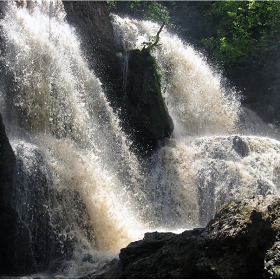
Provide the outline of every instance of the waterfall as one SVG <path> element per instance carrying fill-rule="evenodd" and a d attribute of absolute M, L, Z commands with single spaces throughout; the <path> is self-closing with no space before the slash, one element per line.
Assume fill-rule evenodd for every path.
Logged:
<path fill-rule="evenodd" d="M 70 277 L 77 277 L 80 269 L 84 274 L 87 269 L 96 269 L 130 242 L 142 237 L 141 225 L 136 208 L 141 207 L 141 202 L 144 198 L 139 186 L 143 176 L 137 158 L 130 150 L 130 143 L 122 131 L 118 121 L 107 101 L 100 82 L 89 68 L 74 30 L 64 20 L 65 14 L 62 3 L 57 1 L 43 3 L 31 2 L 23 2 L 23 4 L 9 3 L 5 17 L 1 22 L 1 29 L 5 44 L 2 60 L 7 75 L 2 77 L 1 110 L 10 127 L 8 131 L 10 141 L 17 157 L 18 172 L 16 172 L 15 185 L 20 222 L 24 228 L 23 236 L 28 236 L 30 254 L 35 268 L 42 269 L 50 263 L 38 264 L 37 236 L 41 226 L 35 214 L 39 211 L 43 212 L 45 226 L 53 235 L 48 242 L 52 251 L 49 258 L 55 257 L 60 254 L 63 260 L 59 272 Z M 80 209 L 81 203 L 85 204 L 86 212 Z M 12 91 L 7 90 L 12 87 Z"/>
<path fill-rule="evenodd" d="M 17 210 L 19 214 L 20 236 L 25 237 L 26 243 L 18 248 L 18 255 L 25 248 L 33 266 L 29 271 L 46 272 L 47 277 L 58 275 L 62 277 L 77 278 L 96 270 L 117 255 L 119 250 L 130 242 L 142 238 L 146 231 L 177 231 L 205 225 L 221 204 L 231 199 L 242 198 L 257 194 L 279 193 L 280 175 L 280 144 L 277 129 L 262 122 L 251 112 L 241 107 L 237 92 L 222 85 L 222 76 L 211 68 L 203 56 L 176 36 L 164 31 L 160 37 L 161 48 L 154 51 L 162 76 L 162 85 L 165 90 L 164 97 L 175 124 L 174 134 L 149 158 L 140 162 L 130 148 L 132 144 L 122 130 L 119 120 L 108 103 L 99 80 L 89 67 L 74 29 L 66 23 L 63 3 L 59 1 L 26 2 L 7 2 L 5 16 L 0 22 L 1 37 L 5 43 L 1 46 L 1 64 L 3 68 L 0 89 L 1 113 L 7 125 L 7 133 L 17 159 L 14 183 Z M 117 42 L 128 50 L 139 47 L 147 38 L 147 34 L 156 34 L 159 25 L 146 21 L 140 21 L 114 16 L 113 23 Z M 124 52 L 124 88 L 128 58 Z"/>
<path fill-rule="evenodd" d="M 279 193 L 279 150 L 280 146 L 278 140 L 280 136 L 278 129 L 261 121 L 255 114 L 248 109 L 241 107 L 239 94 L 234 89 L 226 87 L 221 73 L 209 65 L 203 55 L 197 52 L 193 47 L 167 31 L 163 31 L 160 36 L 159 47 L 153 50 L 153 54 L 157 59 L 162 76 L 162 88 L 165 89 L 164 96 L 170 114 L 174 122 L 175 126 L 172 137 L 166 141 L 164 146 L 152 156 L 148 165 L 147 186 L 149 197 L 154 206 L 154 224 L 161 226 L 170 230 L 200 226 L 205 226 L 222 204 L 233 199 L 249 197 L 255 194 L 262 194 Z M 149 40 L 148 35 L 157 34 L 160 26 L 149 21 L 140 21 L 113 15 L 113 21 L 116 40 L 120 45 L 128 45 L 131 49 L 143 47 L 143 43 Z"/>

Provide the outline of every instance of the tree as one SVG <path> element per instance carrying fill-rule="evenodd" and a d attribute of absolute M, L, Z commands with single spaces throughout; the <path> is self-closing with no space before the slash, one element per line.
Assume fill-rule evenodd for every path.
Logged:
<path fill-rule="evenodd" d="M 212 37 L 204 39 L 202 41 L 207 50 L 211 53 L 213 58 L 228 64 L 229 68 L 235 63 L 245 61 L 249 61 L 254 64 L 261 64 L 269 53 L 279 47 L 280 15 L 280 2 L 276 1 L 257 1 L 251 0 L 249 1 L 223 1 L 213 2 L 206 16 L 215 25 L 215 33 Z"/>
<path fill-rule="evenodd" d="M 157 46 L 160 38 L 160 34 L 165 26 L 174 27 L 174 26 L 171 22 L 171 13 L 176 9 L 175 2 L 170 2 L 172 9 L 156 1 L 143 1 L 135 0 L 129 2 L 130 10 L 137 10 L 143 16 L 141 17 L 161 24 L 159 29 L 156 35 L 150 35 L 148 41 L 143 43 L 143 51 L 149 52 Z M 107 4 L 110 9 L 116 10 L 124 4 L 117 1 L 107 1 Z"/>

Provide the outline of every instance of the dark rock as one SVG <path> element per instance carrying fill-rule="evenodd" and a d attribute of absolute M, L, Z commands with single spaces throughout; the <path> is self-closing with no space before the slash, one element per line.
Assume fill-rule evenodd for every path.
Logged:
<path fill-rule="evenodd" d="M 186 278 L 190 278 L 195 258 L 197 254 L 197 244 L 196 237 L 197 231 L 186 231 L 182 234 L 162 233 L 151 233 L 151 237 L 146 240 L 145 238 L 141 241 L 132 243 L 126 248 L 121 250 L 120 259 L 123 264 L 123 271 L 119 278 Z"/>
<path fill-rule="evenodd" d="M 5 195 L 3 186 L 12 184 L 13 178 L 13 172 L 15 164 L 16 158 L 15 160 L 15 155 L 9 142 L 7 135 L 6 136 L 5 126 L 2 119 L 2 117 L 0 114 L 0 165 L 1 171 L 0 175 L 1 181 L 1 198 Z"/>
<path fill-rule="evenodd" d="M 67 15 L 66 18 L 69 23 L 76 28 L 78 35 L 82 40 L 82 47 L 85 48 L 86 54 L 90 56 L 90 58 L 96 58 L 91 62 L 95 63 L 102 62 L 104 58 L 106 61 L 106 53 L 110 53 L 114 47 L 114 40 L 113 27 L 110 20 L 109 12 L 106 7 L 105 1 L 64 1 L 63 4 Z M 97 58 L 94 57 L 97 53 Z"/>
<path fill-rule="evenodd" d="M 14 225 L 16 221 L 16 213 L 12 205 L 13 199 L 11 191 L 10 191 L 12 187 L 14 170 L 16 161 L 15 156 L 5 131 L 5 127 L 0 114 L 0 117 L 0 182 L 0 247 L 0 274 L 9 274 L 13 271 L 14 261 L 14 255 L 10 252 L 14 252 L 14 238 L 16 237 L 16 233 Z"/>
<path fill-rule="evenodd" d="M 264 261 L 267 251 L 272 247 L 276 240 L 276 235 L 279 230 L 280 208 L 280 199 L 278 196 L 270 195 L 266 197 L 258 196 L 251 199 L 246 199 L 241 201 L 231 202 L 221 207 L 213 219 L 208 224 L 205 229 L 198 238 L 199 248 L 193 276 L 195 278 L 262 278 L 264 271 Z"/>
<path fill-rule="evenodd" d="M 21 276 L 48 270 L 49 272 L 56 271 L 63 261 L 71 258 L 78 241 L 73 230 L 79 230 L 79 234 L 84 236 L 94 247 L 94 235 L 92 225 L 84 203 L 79 193 L 73 189 L 59 190 L 52 188 L 52 178 L 51 173 L 47 164 L 38 148 L 32 144 L 23 142 L 15 143 L 13 151 L 6 135 L 4 125 L 0 115 L 0 165 L 1 169 L 0 176 L 0 224 L 1 228 L 0 235 L 0 275 Z M 70 204 L 73 212 L 68 211 Z"/>
<path fill-rule="evenodd" d="M 279 261 L 280 249 L 279 245 L 280 215 L 280 197 L 273 195 L 263 196 L 259 195 L 251 198 L 238 201 L 233 201 L 222 206 L 215 216 L 204 229 L 195 229 L 186 231 L 180 234 L 155 232 L 145 234 L 144 240 L 133 242 L 120 251 L 120 264 L 118 261 L 118 267 L 122 266 L 122 270 L 109 276 L 113 278 L 232 278 L 258 278 L 279 277 Z"/>
<path fill-rule="evenodd" d="M 114 43 L 114 38 L 113 27 L 110 18 L 109 12 L 107 9 L 105 1 L 63 1 L 64 7 L 67 14 L 66 18 L 69 23 L 74 26 L 80 39 L 82 49 L 84 52 L 90 67 L 94 70 L 95 73 L 101 81 L 104 90 L 108 99 L 112 105 L 121 107 L 122 88 L 121 62 L 117 56 L 117 53 L 123 51 Z"/>
<path fill-rule="evenodd" d="M 142 259 L 155 253 L 165 245 L 165 243 L 177 235 L 173 233 L 162 233 L 154 232 L 152 233 L 145 233 L 144 238 L 143 240 L 138 241 L 130 243 L 128 246 L 120 251 L 120 258 L 124 267 L 140 258 L 141 259 Z"/>
<path fill-rule="evenodd" d="M 133 127 L 135 136 L 138 143 L 141 143 L 144 147 L 152 149 L 157 145 L 158 141 L 170 136 L 173 130 L 173 122 L 169 114 L 161 93 L 160 75 L 158 73 L 155 59 L 151 56 L 149 52 L 137 50 L 133 50 L 128 52 L 128 70 L 124 101 L 127 118 L 129 127 Z"/>
<path fill-rule="evenodd" d="M 151 151 L 157 146 L 158 142 L 171 134 L 173 130 L 173 123 L 167 111 L 164 100 L 161 94 L 160 85 L 160 77 L 157 72 L 155 59 L 147 52 L 142 52 L 139 50 L 134 50 L 126 54 L 124 50 L 114 42 L 113 28 L 105 2 L 99 1 L 65 1 L 64 5 L 67 16 L 67 21 L 76 28 L 78 34 L 81 39 L 81 44 L 90 65 L 102 83 L 103 88 L 108 100 L 115 111 L 119 114 L 124 130 L 131 136 L 137 151 L 144 152 Z M 127 62 L 121 58 L 126 57 L 128 56 L 128 65 L 123 64 Z M 128 66 L 128 72 L 123 72 L 123 66 Z M 122 53 L 123 57 L 118 56 Z"/>
<path fill-rule="evenodd" d="M 63 262 L 72 258 L 75 249 L 79 241 L 75 232 L 76 231 L 94 246 L 94 235 L 92 225 L 84 203 L 78 191 L 73 188 L 58 190 L 53 186 L 53 181 L 52 174 L 46 161 L 37 147 L 28 143 L 22 144 L 21 143 L 14 146 L 16 157 L 16 171 L 14 177 L 13 187 L 11 191 L 14 197 L 13 206 L 17 215 L 16 222 L 14 225 L 17 234 L 14 238 L 15 249 L 10 253 L 14 255 L 14 270 L 12 275 L 23 275 L 41 272 L 47 270 L 51 272 L 57 271 Z M 72 211 L 68 212 L 71 207 Z"/>
<path fill-rule="evenodd" d="M 238 154 L 242 157 L 245 157 L 249 155 L 249 148 L 247 144 L 238 136 L 235 136 L 233 139 L 233 148 L 236 152 Z"/>

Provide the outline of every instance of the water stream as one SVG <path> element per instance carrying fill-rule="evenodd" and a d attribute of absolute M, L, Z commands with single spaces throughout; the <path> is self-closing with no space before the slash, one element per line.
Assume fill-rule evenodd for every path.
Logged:
<path fill-rule="evenodd" d="M 277 128 L 264 123 L 249 110 L 241 107 L 238 93 L 224 86 L 222 75 L 208 64 L 204 57 L 176 36 L 164 31 L 161 36 L 160 48 L 153 53 L 157 60 L 163 76 L 162 85 L 167 106 L 175 124 L 174 132 L 169 140 L 145 162 L 139 162 L 136 155 L 130 150 L 131 143 L 122 131 L 119 121 L 107 101 L 99 80 L 89 68 L 74 29 L 66 23 L 63 5 L 60 1 L 41 2 L 24 4 L 9 3 L 5 16 L 0 22 L 2 36 L 5 42 L 1 50 L 1 62 L 6 71 L 1 80 L 1 113 L 5 121 L 9 138 L 16 155 L 18 172 L 15 178 L 15 186 L 21 222 L 28 232 L 30 251 L 36 252 L 36 241 L 44 231 L 39 228 L 38 211 L 44 217 L 46 229 L 54 236 L 40 250 L 48 250 L 48 244 L 57 244 L 48 258 L 47 265 L 39 264 L 34 252 L 34 269 L 43 274 L 45 267 L 52 267 L 45 270 L 47 277 L 58 275 L 69 278 L 76 278 L 94 271 L 117 255 L 120 249 L 135 240 L 143 238 L 143 234 L 148 231 L 177 231 L 204 226 L 222 204 L 232 199 L 249 197 L 254 194 L 279 193 L 280 175 L 280 142 Z M 141 43 L 147 40 L 147 34 L 156 34 L 159 27 L 154 23 L 113 16 L 113 23 L 117 43 L 126 46 L 126 50 L 141 47 Z M 55 266 L 48 260 L 56 257 L 58 250 L 63 261 Z M 124 66 L 123 75 L 129 70 Z"/>

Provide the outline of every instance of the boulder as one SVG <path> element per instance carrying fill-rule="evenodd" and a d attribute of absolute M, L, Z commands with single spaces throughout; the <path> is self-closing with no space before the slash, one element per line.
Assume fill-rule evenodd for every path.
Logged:
<path fill-rule="evenodd" d="M 280 197 L 273 195 L 263 196 L 259 195 L 251 198 L 238 201 L 232 201 L 222 206 L 213 219 L 202 229 L 187 230 L 180 234 L 168 233 L 146 233 L 143 240 L 133 242 L 120 251 L 118 266 L 119 270 L 115 270 L 115 274 L 110 273 L 110 278 L 234 278 L 274 278 L 280 275 L 280 241 L 279 237 L 280 221 Z"/>
<path fill-rule="evenodd" d="M 196 278 L 262 278 L 267 275 L 267 268 L 263 267 L 267 252 L 277 245 L 277 238 L 280 227 L 280 197 L 273 195 L 263 196 L 259 195 L 252 198 L 239 201 L 233 201 L 222 206 L 213 219 L 207 225 L 205 229 L 198 238 L 198 254 L 196 258 L 196 262 L 192 276 Z"/>
<path fill-rule="evenodd" d="M 147 279 L 156 278 L 164 279 L 169 278 L 190 278 L 195 258 L 197 254 L 197 243 L 196 236 L 199 232 L 199 230 L 194 230 L 192 231 L 186 231 L 182 234 L 162 233 L 155 232 L 153 233 L 146 233 L 143 240 L 129 244 L 127 248 L 121 250 L 120 255 L 120 259 L 123 266 L 123 270 L 119 277 L 120 278 L 149 278 Z"/>
<path fill-rule="evenodd" d="M 149 52 L 136 49 L 128 52 L 128 68 L 126 80 L 126 86 L 124 96 L 124 105 L 126 113 L 128 126 L 133 128 L 132 134 L 136 138 L 136 142 L 138 143 L 147 150 L 152 149 L 157 146 L 158 141 L 170 136 L 174 127 L 173 122 L 169 114 L 163 97 L 161 91 L 161 85 L 160 76 L 157 70 L 157 65 L 155 60 Z"/>
<path fill-rule="evenodd" d="M 234 136 L 233 139 L 233 150 L 235 150 L 237 154 L 241 156 L 241 157 L 245 157 L 248 156 L 250 151 L 248 146 L 247 146 L 246 142 L 243 141 L 241 137 L 237 136 Z"/>

